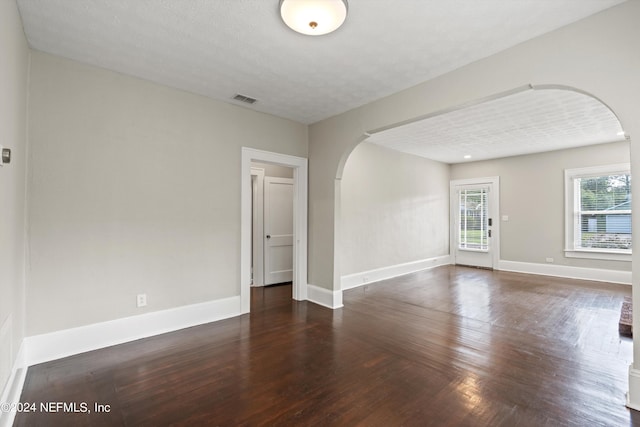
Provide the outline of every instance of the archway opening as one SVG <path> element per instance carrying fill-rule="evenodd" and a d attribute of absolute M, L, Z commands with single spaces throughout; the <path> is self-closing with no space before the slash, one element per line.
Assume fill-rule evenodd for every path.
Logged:
<path fill-rule="evenodd" d="M 449 181 L 501 176 L 501 188 L 505 190 L 492 217 L 493 233 L 503 248 L 494 268 L 556 275 L 593 276 L 590 267 L 608 271 L 596 280 L 631 283 L 631 263 L 618 260 L 570 257 L 568 245 L 573 236 L 565 236 L 567 212 L 564 171 L 606 165 L 629 164 L 629 139 L 615 113 L 598 98 L 574 88 L 555 85 L 528 86 L 368 132 L 345 153 L 337 173 L 336 206 L 338 229 L 334 264 L 341 267 L 341 289 L 347 289 L 396 275 L 455 261 L 456 227 L 451 227 L 455 215 L 447 216 L 447 225 L 443 226 L 442 214 L 426 214 L 443 210 L 434 202 L 449 196 Z M 523 242 L 535 240 L 544 235 L 543 243 L 523 247 Z M 413 182 L 423 184 L 426 179 L 431 186 L 410 189 Z M 606 212 L 595 221 L 606 227 Z M 443 237 L 437 232 L 444 227 L 452 232 Z M 436 235 L 438 244 L 428 239 Z M 499 238 L 500 226 L 505 230 Z"/>

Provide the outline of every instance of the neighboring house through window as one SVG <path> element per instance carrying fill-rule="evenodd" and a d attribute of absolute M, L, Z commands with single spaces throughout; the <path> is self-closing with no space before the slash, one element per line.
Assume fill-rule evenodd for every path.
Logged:
<path fill-rule="evenodd" d="M 569 257 L 621 260 L 631 260 L 632 245 L 631 240 L 632 233 L 631 224 L 631 177 L 629 163 L 565 170 L 565 234 L 566 238 L 565 255 Z"/>

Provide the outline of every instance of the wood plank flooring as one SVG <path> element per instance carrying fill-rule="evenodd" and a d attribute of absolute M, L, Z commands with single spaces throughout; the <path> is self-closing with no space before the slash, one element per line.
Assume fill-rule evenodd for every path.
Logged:
<path fill-rule="evenodd" d="M 393 279 L 344 292 L 345 307 L 334 311 L 306 302 L 291 301 L 291 286 L 253 289 L 251 314 L 78 355 L 29 368 L 21 401 L 85 403 L 92 413 L 19 413 L 15 420 L 16 426 L 119 426 L 212 425 L 229 426 L 280 425 L 329 426 L 617 426 L 640 425 L 640 415 L 624 407 L 628 367 L 632 359 L 632 339 L 619 337 L 617 324 L 623 299 L 632 290 L 627 286 L 446 266 Z M 109 413 L 95 413 L 94 403 L 109 405 Z"/>

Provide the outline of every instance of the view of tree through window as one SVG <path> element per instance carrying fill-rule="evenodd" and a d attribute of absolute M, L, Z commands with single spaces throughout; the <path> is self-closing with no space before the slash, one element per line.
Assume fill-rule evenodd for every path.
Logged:
<path fill-rule="evenodd" d="M 575 245 L 582 248 L 592 248 L 626 250 L 631 250 L 631 176 L 626 174 L 580 178 L 576 179 L 579 190 L 579 235 Z"/>

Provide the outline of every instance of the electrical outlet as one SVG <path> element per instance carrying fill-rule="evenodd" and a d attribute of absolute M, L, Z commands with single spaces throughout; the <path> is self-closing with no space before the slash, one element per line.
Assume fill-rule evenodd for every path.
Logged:
<path fill-rule="evenodd" d="M 554 263 L 554 258 L 550 257 L 547 257 L 546 260 L 547 263 Z"/>
<path fill-rule="evenodd" d="M 136 303 L 138 308 L 143 307 L 147 305 L 147 298 L 146 294 L 138 294 L 136 299 Z"/>

